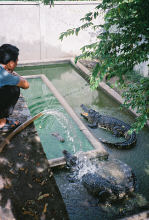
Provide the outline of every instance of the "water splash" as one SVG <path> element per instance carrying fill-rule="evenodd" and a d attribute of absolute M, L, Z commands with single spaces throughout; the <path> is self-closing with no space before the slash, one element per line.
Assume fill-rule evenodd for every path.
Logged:
<path fill-rule="evenodd" d="M 36 124 L 36 126 L 42 129 L 49 131 L 50 133 L 59 131 L 61 135 L 66 137 L 67 141 L 67 142 L 71 143 L 72 152 L 74 153 L 77 151 L 75 142 L 78 139 L 78 144 L 80 144 L 80 150 L 81 148 L 82 143 L 81 141 L 78 137 L 78 133 L 77 133 L 73 123 L 72 124 L 72 119 L 65 113 L 62 107 L 58 107 L 60 108 L 51 109 L 47 109 L 43 111 L 44 114 L 41 119 L 40 118 Z"/>
<path fill-rule="evenodd" d="M 80 151 L 75 154 L 75 155 L 77 158 L 77 163 L 73 171 L 75 178 L 81 181 L 84 174 L 90 173 L 94 173 L 97 172 L 97 168 L 95 164 L 92 163 L 90 159 L 86 156 L 85 157 L 84 152 Z"/>
<path fill-rule="evenodd" d="M 75 179 L 76 180 L 82 181 L 82 177 L 86 174 L 96 174 L 101 176 L 111 182 L 111 184 L 116 185 L 122 186 L 125 190 L 126 188 L 130 193 L 135 191 L 136 189 L 136 183 L 137 185 L 136 179 L 134 173 L 130 167 L 126 164 L 119 160 L 115 159 L 110 159 L 101 161 L 97 158 L 93 158 L 91 159 L 87 157 L 84 153 L 85 152 L 78 152 L 74 155 L 77 157 L 76 164 L 76 165 L 72 167 L 73 174 L 71 173 L 70 177 Z"/>

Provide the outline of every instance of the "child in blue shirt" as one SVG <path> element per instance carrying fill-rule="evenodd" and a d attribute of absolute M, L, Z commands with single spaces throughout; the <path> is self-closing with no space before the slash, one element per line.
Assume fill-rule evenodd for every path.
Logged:
<path fill-rule="evenodd" d="M 19 53 L 19 49 L 16 47 L 10 44 L 3 44 L 0 48 L 0 132 L 6 132 L 11 130 L 17 127 L 20 123 L 19 121 L 14 119 L 10 119 L 9 116 L 12 114 L 14 107 L 18 100 L 20 93 L 20 88 L 24 89 L 28 89 L 29 88 L 29 84 L 27 80 L 15 73 L 14 70 L 17 65 Z"/>

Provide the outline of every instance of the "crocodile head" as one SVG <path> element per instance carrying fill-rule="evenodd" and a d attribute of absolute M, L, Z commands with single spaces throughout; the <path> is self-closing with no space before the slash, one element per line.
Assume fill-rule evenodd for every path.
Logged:
<path fill-rule="evenodd" d="M 96 118 L 97 118 L 97 114 L 98 114 L 95 110 L 91 109 L 89 109 L 84 105 L 82 103 L 81 107 L 83 110 L 83 112 L 81 114 L 84 118 L 88 120 L 88 122 L 92 124 L 92 122 L 93 124 Z"/>
<path fill-rule="evenodd" d="M 77 161 L 77 157 L 71 154 L 66 150 L 63 150 L 63 154 L 66 161 L 66 163 L 68 167 L 72 167 L 76 165 Z"/>

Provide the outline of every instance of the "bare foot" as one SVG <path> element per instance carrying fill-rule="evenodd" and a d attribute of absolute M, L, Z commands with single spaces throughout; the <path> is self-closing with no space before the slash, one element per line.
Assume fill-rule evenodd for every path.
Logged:
<path fill-rule="evenodd" d="M 0 128 L 4 127 L 4 126 L 6 123 L 6 118 L 2 118 L 4 119 L 0 119 Z"/>

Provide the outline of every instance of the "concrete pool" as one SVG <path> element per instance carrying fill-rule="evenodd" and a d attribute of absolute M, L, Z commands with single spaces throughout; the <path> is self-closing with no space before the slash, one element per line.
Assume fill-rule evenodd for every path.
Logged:
<path fill-rule="evenodd" d="M 71 152 L 74 153 L 78 151 L 90 151 L 95 148 L 99 152 L 100 156 L 107 156 L 108 154 L 103 147 L 92 135 L 77 116 L 70 106 L 69 106 L 65 100 L 45 75 L 34 75 L 30 76 L 26 76 L 26 77 L 30 83 L 30 90 L 27 91 L 26 96 L 26 100 L 31 110 L 31 114 L 44 111 L 45 113 L 43 118 L 39 120 L 35 121 L 36 128 L 41 139 L 46 155 L 49 160 L 55 158 L 59 158 L 62 154 L 62 150 L 66 149 Z M 63 138 L 65 143 L 60 142 L 54 137 L 53 137 L 56 132 Z"/>
<path fill-rule="evenodd" d="M 52 83 L 69 104 L 83 123 L 87 123 L 81 119 L 80 114 L 81 111 L 80 104 L 84 104 L 96 110 L 103 114 L 111 115 L 131 124 L 134 120 L 134 116 L 131 115 L 130 112 L 124 111 L 119 110 L 119 104 L 106 94 L 100 89 L 93 91 L 91 91 L 88 84 L 78 73 L 70 64 L 63 64 L 57 65 L 50 65 L 31 67 L 23 67 L 17 70 L 19 73 L 25 75 L 44 74 Z M 148 189 L 149 175 L 149 141 L 149 130 L 146 126 L 137 136 L 137 143 L 135 147 L 131 149 L 123 151 L 115 149 L 108 148 L 105 144 L 104 149 L 109 153 L 111 158 L 117 158 L 123 161 L 133 168 L 138 180 L 138 184 L 137 201 L 130 202 L 124 205 L 123 203 L 123 209 L 127 208 L 126 212 L 134 213 L 137 212 L 135 208 L 142 210 L 148 207 L 149 195 Z M 95 137 L 103 136 L 101 137 L 112 139 L 113 137 L 108 133 L 100 129 L 96 130 L 89 129 Z M 64 174 L 62 175 L 63 172 L 56 171 L 55 174 L 58 183 L 61 187 L 61 181 Z M 32 104 L 34 105 L 31 107 L 34 115 L 38 109 L 36 109 L 36 105 Z M 108 208 L 104 207 L 103 211 L 108 212 Z M 94 210 L 92 215 L 97 207 L 95 204 L 95 207 L 91 209 Z M 87 204 L 90 208 L 94 204 Z M 80 211 L 80 219 L 83 219 L 82 215 Z M 112 218 L 104 216 L 105 219 Z M 43 91 L 45 88 L 43 85 Z M 118 209 L 122 209 L 122 205 L 121 207 Z M 61 190 L 63 191 L 63 187 Z M 96 219 L 97 217 L 93 218 Z"/>

